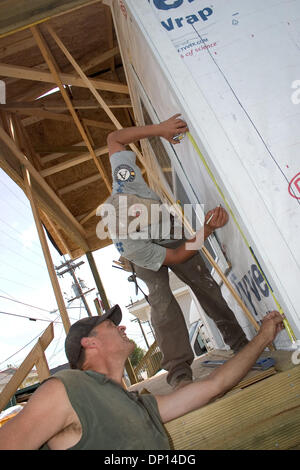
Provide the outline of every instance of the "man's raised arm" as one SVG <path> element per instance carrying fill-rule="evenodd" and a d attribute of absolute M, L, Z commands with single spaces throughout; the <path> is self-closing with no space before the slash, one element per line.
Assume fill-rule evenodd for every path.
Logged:
<path fill-rule="evenodd" d="M 115 153 L 126 149 L 126 145 L 145 138 L 156 136 L 164 138 L 174 145 L 178 143 L 178 141 L 173 139 L 176 134 L 188 132 L 188 128 L 186 122 L 179 118 L 180 114 L 175 114 L 175 115 L 159 124 L 140 126 L 136 126 L 114 131 L 108 135 L 107 142 L 110 156 Z"/>

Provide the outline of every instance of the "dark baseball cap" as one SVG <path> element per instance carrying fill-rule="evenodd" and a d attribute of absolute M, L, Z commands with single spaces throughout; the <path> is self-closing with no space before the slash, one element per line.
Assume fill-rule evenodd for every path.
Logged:
<path fill-rule="evenodd" d="M 92 329 L 103 322 L 108 319 L 112 321 L 115 325 L 119 325 L 121 321 L 122 317 L 122 312 L 119 306 L 120 305 L 116 305 L 104 314 L 100 316 L 96 316 L 88 317 L 82 319 L 78 321 L 71 326 L 66 338 L 65 343 L 65 351 L 71 368 L 76 369 L 77 367 L 76 365 L 80 356 L 81 350 L 82 348 L 81 343 L 81 339 L 88 336 Z"/>

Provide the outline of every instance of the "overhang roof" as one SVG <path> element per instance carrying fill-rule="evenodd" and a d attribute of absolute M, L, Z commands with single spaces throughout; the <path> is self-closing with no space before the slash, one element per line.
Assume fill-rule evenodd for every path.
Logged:
<path fill-rule="evenodd" d="M 62 253 L 76 258 L 88 251 L 93 251 L 111 243 L 110 239 L 100 240 L 96 234 L 96 227 L 100 219 L 95 213 L 96 208 L 109 197 L 112 182 L 110 165 L 106 144 L 107 134 L 118 127 L 125 127 L 135 124 L 127 84 L 109 7 L 98 1 L 71 0 L 64 2 L 35 0 L 31 2 L 9 0 L 1 3 L 0 40 L 0 79 L 6 83 L 6 103 L 0 106 L 0 166 L 25 192 L 23 166 L 29 170 L 32 186 L 42 221 Z M 61 89 L 46 96 L 40 97 L 57 87 Z"/>

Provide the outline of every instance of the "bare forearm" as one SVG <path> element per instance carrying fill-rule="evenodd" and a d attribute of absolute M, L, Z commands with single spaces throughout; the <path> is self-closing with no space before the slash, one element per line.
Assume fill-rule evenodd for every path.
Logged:
<path fill-rule="evenodd" d="M 153 136 L 160 136 L 160 129 L 159 125 L 147 125 L 145 126 L 136 126 L 122 129 L 112 132 L 108 137 L 108 141 L 114 141 L 120 144 L 125 145 L 135 142 L 141 139 L 147 138 Z"/>

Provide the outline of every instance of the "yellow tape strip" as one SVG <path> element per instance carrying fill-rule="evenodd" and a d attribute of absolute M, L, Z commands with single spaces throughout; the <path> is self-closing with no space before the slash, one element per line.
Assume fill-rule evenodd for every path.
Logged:
<path fill-rule="evenodd" d="M 51 19 L 53 17 L 49 16 L 51 17 L 46 17 L 36 21 L 30 24 L 27 24 L 19 27 L 13 30 L 0 34 L 0 39 L 13 34 L 30 28 L 30 27 L 38 25 L 47 21 Z"/>
<path fill-rule="evenodd" d="M 188 131 L 187 133 L 188 137 L 201 160 L 205 167 L 211 179 L 215 185 L 218 191 L 222 198 L 227 209 L 235 223 L 246 245 L 249 250 L 254 261 L 268 286 L 274 301 L 275 302 L 280 313 L 284 317 L 283 322 L 289 336 L 293 344 L 297 339 L 289 323 L 284 314 L 283 310 L 275 296 L 273 291 L 267 280 L 254 255 L 249 244 L 247 239 L 238 222 L 222 190 L 216 180 L 204 157 L 192 135 Z"/>

